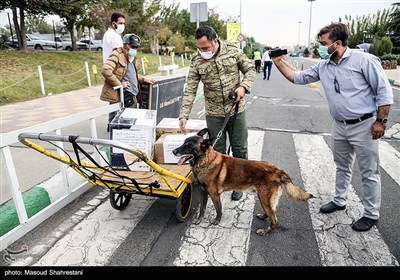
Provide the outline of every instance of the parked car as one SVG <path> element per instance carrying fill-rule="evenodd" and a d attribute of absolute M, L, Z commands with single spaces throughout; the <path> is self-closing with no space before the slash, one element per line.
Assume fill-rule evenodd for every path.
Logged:
<path fill-rule="evenodd" d="M 59 46 L 61 43 L 61 49 L 63 50 L 72 51 L 72 42 L 70 38 L 68 37 L 62 36 L 64 37 L 56 36 L 55 38 Z M 87 49 L 87 44 L 84 42 L 82 42 L 78 41 L 77 43 L 76 41 L 77 49 L 79 50 L 83 49 Z"/>
<path fill-rule="evenodd" d="M 77 46 L 78 50 L 89 50 L 89 49 L 93 51 L 102 51 L 102 41 L 100 40 L 91 40 L 93 41 L 85 40 L 81 40 L 77 42 Z"/>
<path fill-rule="evenodd" d="M 72 51 L 72 43 L 71 38 L 67 35 L 61 35 L 57 34 L 55 37 L 54 34 L 40 34 L 41 36 L 42 37 L 50 41 L 53 41 L 55 46 L 57 50 L 61 50 Z M 85 42 L 81 42 L 77 41 L 76 43 L 77 45 L 77 49 L 79 50 L 83 49 L 87 49 L 87 45 Z"/>
<path fill-rule="evenodd" d="M 39 35 L 33 34 L 26 34 L 27 43 L 27 47 L 28 49 L 41 50 L 56 50 L 56 46 L 54 41 L 50 40 L 47 40 Z M 18 48 L 18 43 L 17 36 L 16 34 L 11 37 L 9 37 L 9 45 L 14 48 Z"/>

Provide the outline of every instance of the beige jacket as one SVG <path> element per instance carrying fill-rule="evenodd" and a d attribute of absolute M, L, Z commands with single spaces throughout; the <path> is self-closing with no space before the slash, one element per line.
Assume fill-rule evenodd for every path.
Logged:
<path fill-rule="evenodd" d="M 117 86 L 122 84 L 122 80 L 126 73 L 128 69 L 129 62 L 127 53 L 122 47 L 114 49 L 107 60 L 104 64 L 101 72 L 105 79 L 101 94 L 100 99 L 111 103 L 115 103 L 120 102 L 120 97 L 119 90 L 114 90 L 113 87 Z M 143 83 L 144 77 L 141 75 L 137 74 L 139 84 Z M 136 57 L 133 64 L 136 69 Z"/>

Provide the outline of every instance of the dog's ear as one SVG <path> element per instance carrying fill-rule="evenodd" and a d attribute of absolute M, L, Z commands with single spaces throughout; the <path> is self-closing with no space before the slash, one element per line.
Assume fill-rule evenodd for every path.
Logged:
<path fill-rule="evenodd" d="M 205 128 L 201 130 L 196 134 L 199 136 L 203 137 L 204 139 L 204 134 L 205 136 L 208 132 L 209 134 L 209 132 L 208 128 Z"/>
<path fill-rule="evenodd" d="M 212 145 L 214 141 L 214 138 L 210 139 L 204 139 L 204 140 L 201 144 L 201 149 L 205 150 L 209 149 L 207 148 Z"/>

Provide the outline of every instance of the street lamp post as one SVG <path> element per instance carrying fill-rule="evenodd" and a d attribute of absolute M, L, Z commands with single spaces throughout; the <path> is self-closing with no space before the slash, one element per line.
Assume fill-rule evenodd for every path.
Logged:
<path fill-rule="evenodd" d="M 158 57 L 159 55 L 159 38 L 158 40 L 159 29 L 155 30 L 157 31 L 156 38 L 156 51 Z"/>
<path fill-rule="evenodd" d="M 299 25 L 298 40 L 298 50 L 300 47 L 300 37 L 301 25 L 302 21 L 298 21 Z"/>
<path fill-rule="evenodd" d="M 240 34 L 242 34 L 242 1 L 240 0 Z M 240 49 L 244 50 L 243 49 L 242 40 L 241 42 L 240 40 Z"/>
<path fill-rule="evenodd" d="M 308 0 L 306 1 L 310 2 L 310 11 L 309 26 L 308 42 L 307 48 L 308 47 L 310 47 L 310 41 L 311 31 L 311 27 L 312 11 L 312 2 L 316 0 Z"/>

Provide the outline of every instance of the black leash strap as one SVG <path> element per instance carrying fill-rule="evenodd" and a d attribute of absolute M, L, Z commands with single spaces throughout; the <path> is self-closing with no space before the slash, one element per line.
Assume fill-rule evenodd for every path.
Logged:
<path fill-rule="evenodd" d="M 79 166 L 81 166 L 81 161 L 79 155 L 79 151 L 84 155 L 98 168 L 109 172 L 109 171 L 100 166 L 82 147 L 76 143 L 76 139 L 80 136 L 70 136 L 69 140 L 72 144 L 74 151 L 76 155 Z M 131 181 L 131 182 L 135 187 L 140 194 L 144 194 L 144 193 L 139 186 L 139 185 L 135 179 L 122 175 L 112 172 L 114 174 L 119 176 L 120 177 Z M 103 183 L 105 183 L 105 181 L 99 178 Z"/>
<path fill-rule="evenodd" d="M 232 121 L 231 132 L 231 138 L 229 142 L 230 142 L 229 145 L 227 152 L 228 156 L 230 153 L 231 145 L 232 141 L 233 133 L 235 122 L 237 115 L 239 106 L 239 102 L 236 102 L 235 110 Z"/>
<path fill-rule="evenodd" d="M 225 119 L 223 125 L 221 129 L 218 133 L 215 140 L 212 145 L 213 148 L 219 139 L 220 139 L 231 116 L 230 115 L 233 109 L 235 108 L 235 111 L 233 116 L 231 134 L 232 136 L 234 123 L 238 112 L 239 105 L 239 101 L 237 102 L 233 102 L 232 106 L 228 113 L 226 114 Z M 228 148 L 228 153 L 226 154 L 229 154 L 231 145 L 231 143 L 230 144 Z M 231 142 L 231 138 L 230 141 Z"/>

